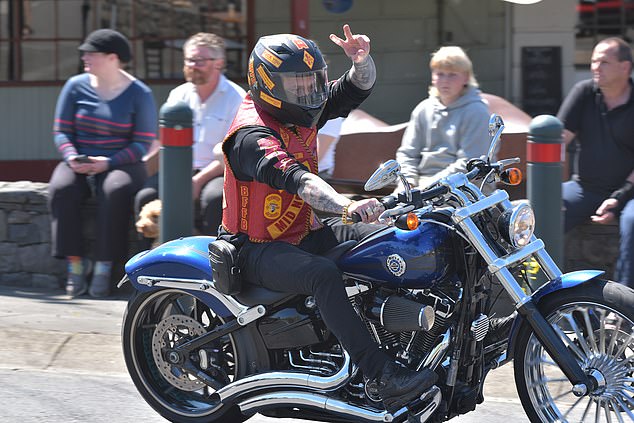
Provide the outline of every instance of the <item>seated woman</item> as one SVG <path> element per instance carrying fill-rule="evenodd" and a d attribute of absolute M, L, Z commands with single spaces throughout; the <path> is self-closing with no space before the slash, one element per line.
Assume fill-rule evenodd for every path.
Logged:
<path fill-rule="evenodd" d="M 110 295 L 112 262 L 126 258 L 128 251 L 128 232 L 134 195 L 143 185 L 146 179 L 146 171 L 141 159 L 156 136 L 157 113 L 151 90 L 143 83 L 120 68 L 131 59 L 130 42 L 121 34 L 111 29 L 100 29 L 90 34 L 80 47 L 85 73 L 70 78 L 61 91 L 55 112 L 54 141 L 63 159 L 56 167 L 49 183 L 49 207 L 51 215 L 52 256 L 68 259 L 67 294 L 72 298 L 88 291 L 87 277 L 93 264 L 86 258 L 85 241 L 83 237 L 80 207 L 82 201 L 94 192 L 97 201 L 96 236 L 94 255 L 95 263 L 89 292 L 94 298 Z"/>

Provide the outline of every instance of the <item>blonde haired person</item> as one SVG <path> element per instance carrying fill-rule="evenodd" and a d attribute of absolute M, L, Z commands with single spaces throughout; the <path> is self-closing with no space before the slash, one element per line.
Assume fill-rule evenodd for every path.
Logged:
<path fill-rule="evenodd" d="M 419 103 L 413 111 L 396 156 L 410 185 L 417 187 L 425 187 L 452 173 L 466 170 L 466 164 L 469 159 L 486 154 L 489 146 L 488 128 L 489 110 L 481 95 L 473 70 L 472 63 L 462 48 L 455 46 L 440 47 L 433 55 L 429 63 L 432 79 L 428 98 Z"/>

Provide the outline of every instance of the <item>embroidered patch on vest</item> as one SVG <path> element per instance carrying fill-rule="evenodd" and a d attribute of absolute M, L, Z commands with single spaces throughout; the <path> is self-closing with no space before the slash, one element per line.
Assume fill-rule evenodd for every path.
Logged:
<path fill-rule="evenodd" d="M 264 214 L 265 218 L 270 219 L 276 219 L 280 217 L 282 209 L 282 197 L 278 194 L 270 194 L 265 198 L 264 203 Z"/>
<path fill-rule="evenodd" d="M 304 203 L 299 197 L 295 196 L 290 204 L 279 219 L 272 223 L 271 225 L 267 226 L 267 230 L 272 238 L 276 239 L 279 237 L 290 228 L 296 219 L 299 214 Z"/>
<path fill-rule="evenodd" d="M 240 229 L 243 231 L 248 231 L 248 213 L 249 193 L 249 189 L 247 185 L 242 185 L 239 187 L 240 197 Z"/>

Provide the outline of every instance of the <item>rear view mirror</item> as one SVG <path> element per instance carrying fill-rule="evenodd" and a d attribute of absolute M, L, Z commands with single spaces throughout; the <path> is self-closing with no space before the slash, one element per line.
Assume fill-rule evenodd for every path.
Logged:
<path fill-rule="evenodd" d="M 386 186 L 397 182 L 399 177 L 400 167 L 399 163 L 395 160 L 388 160 L 381 165 L 370 177 L 364 185 L 364 189 L 367 191 L 372 191 L 380 189 Z"/>

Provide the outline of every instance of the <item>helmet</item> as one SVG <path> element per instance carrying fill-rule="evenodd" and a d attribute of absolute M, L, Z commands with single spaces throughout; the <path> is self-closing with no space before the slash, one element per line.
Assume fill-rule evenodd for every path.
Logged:
<path fill-rule="evenodd" d="M 315 126 L 324 108 L 328 95 L 327 66 L 320 51 L 314 42 L 300 36 L 291 34 L 277 34 L 279 35 L 264 36 L 259 39 L 250 56 L 248 68 L 248 81 L 253 101 L 259 106 L 282 123 L 308 127 Z"/>

